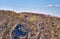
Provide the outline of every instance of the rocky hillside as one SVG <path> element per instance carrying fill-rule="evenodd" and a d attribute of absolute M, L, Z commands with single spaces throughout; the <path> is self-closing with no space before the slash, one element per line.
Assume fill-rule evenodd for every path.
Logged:
<path fill-rule="evenodd" d="M 28 12 L 24 12 L 18 13 L 11 11 L 5 10 L 7 11 L 3 10 L 0 10 L 0 39 L 60 39 L 60 18 L 52 16 L 41 14 L 36 14 Z"/>

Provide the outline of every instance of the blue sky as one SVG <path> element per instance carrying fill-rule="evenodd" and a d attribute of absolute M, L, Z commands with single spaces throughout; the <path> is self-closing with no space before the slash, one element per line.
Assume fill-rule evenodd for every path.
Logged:
<path fill-rule="evenodd" d="M 14 11 L 27 12 L 25 11 L 30 12 L 28 11 L 33 12 L 42 12 L 44 14 L 48 14 L 55 15 L 60 17 L 60 0 L 0 0 L 0 9 L 1 9 L 14 10 Z"/>

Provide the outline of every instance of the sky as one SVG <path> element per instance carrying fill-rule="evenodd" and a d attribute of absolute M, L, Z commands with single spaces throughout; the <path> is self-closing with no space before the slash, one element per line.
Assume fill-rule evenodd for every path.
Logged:
<path fill-rule="evenodd" d="M 4 9 L 5 10 L 11 10 L 19 12 L 36 12 L 46 14 L 48 14 L 60 17 L 60 0 L 0 0 L 0 10 Z"/>

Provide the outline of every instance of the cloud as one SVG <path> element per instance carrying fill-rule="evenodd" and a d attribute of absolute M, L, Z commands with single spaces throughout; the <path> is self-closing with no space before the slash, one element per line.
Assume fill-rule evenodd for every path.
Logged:
<path fill-rule="evenodd" d="M 58 4 L 49 4 L 48 7 L 60 7 L 60 5 Z"/>
<path fill-rule="evenodd" d="M 49 4 L 48 7 L 53 7 L 55 5 Z"/>
<path fill-rule="evenodd" d="M 54 6 L 60 7 L 60 5 L 56 5 Z"/>

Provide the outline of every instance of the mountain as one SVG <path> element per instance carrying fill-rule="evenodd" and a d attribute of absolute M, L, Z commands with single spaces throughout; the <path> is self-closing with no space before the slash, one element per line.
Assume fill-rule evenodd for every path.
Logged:
<path fill-rule="evenodd" d="M 42 14 L 38 14 L 30 12 L 22 12 L 18 13 L 13 11 L 4 10 L 0 10 L 0 39 L 60 39 L 60 18 L 55 16 L 46 15 Z"/>

